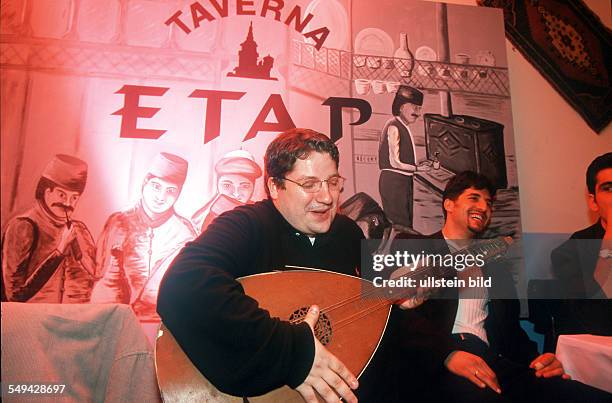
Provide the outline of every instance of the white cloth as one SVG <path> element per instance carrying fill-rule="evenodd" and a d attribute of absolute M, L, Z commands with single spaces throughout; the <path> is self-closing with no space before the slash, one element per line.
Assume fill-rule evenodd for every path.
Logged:
<path fill-rule="evenodd" d="M 565 372 L 572 376 L 572 378 L 581 382 L 612 393 L 612 336 L 598 336 L 587 334 L 579 334 L 575 335 L 561 335 L 558 339 L 556 351 L 556 356 L 563 365 Z"/>

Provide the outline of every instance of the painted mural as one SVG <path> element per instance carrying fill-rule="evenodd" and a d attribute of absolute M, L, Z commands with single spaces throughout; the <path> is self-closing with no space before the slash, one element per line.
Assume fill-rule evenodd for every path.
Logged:
<path fill-rule="evenodd" d="M 469 168 L 486 174 L 499 186 L 495 218 L 487 235 L 518 234 L 520 222 L 512 119 L 502 14 L 500 10 L 413 0 L 200 0 L 8 0 L 1 2 L 0 48 L 2 205 L 1 209 L 3 298 L 12 301 L 45 302 L 118 302 L 130 304 L 142 322 L 154 322 L 157 287 L 170 262 L 184 244 L 198 236 L 215 217 L 234 207 L 266 198 L 262 176 L 264 150 L 277 133 L 293 127 L 308 127 L 328 134 L 340 148 L 340 173 L 347 178 L 342 198 L 344 212 L 358 222 L 368 237 L 381 238 L 402 231 L 425 234 L 436 232 L 442 225 L 441 190 L 453 174 Z"/>

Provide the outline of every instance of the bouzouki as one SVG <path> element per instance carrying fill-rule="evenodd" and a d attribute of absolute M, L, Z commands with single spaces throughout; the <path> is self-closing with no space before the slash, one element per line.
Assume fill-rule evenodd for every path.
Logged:
<path fill-rule="evenodd" d="M 316 304 L 320 307 L 320 316 L 314 330 L 316 336 L 322 344 L 345 364 L 350 371 L 358 376 L 363 372 L 373 356 L 383 336 L 393 303 L 398 299 L 413 296 L 417 290 L 407 290 L 405 295 L 387 296 L 367 280 L 323 270 L 310 269 L 306 270 L 290 270 L 252 275 L 238 279 L 246 294 L 258 301 L 261 307 L 268 310 L 272 316 L 295 323 L 300 323 L 311 305 Z M 158 333 L 155 349 L 156 372 L 163 402 L 197 401 L 202 402 L 245 402 L 247 399 L 222 393 L 203 376 L 182 350 L 168 329 L 162 324 Z M 509 237 L 483 241 L 455 253 L 482 254 L 486 263 L 503 255 L 513 240 Z M 261 396 L 249 397 L 247 402 L 260 403 L 304 402 L 301 395 L 296 391 L 286 386 Z M 439 272 L 439 268 L 422 266 L 411 270 L 401 276 L 414 277 L 434 272 L 436 276 L 452 274 Z M 423 290 L 418 290 L 420 296 L 429 294 Z"/>

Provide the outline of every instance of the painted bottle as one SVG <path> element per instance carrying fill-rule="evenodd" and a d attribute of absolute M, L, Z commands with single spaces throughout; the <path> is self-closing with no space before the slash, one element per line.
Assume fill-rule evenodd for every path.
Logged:
<path fill-rule="evenodd" d="M 399 73 L 401 77 L 411 77 L 412 71 L 414 67 L 414 57 L 408 46 L 408 37 L 407 33 L 402 32 L 400 35 L 400 44 L 399 48 L 395 51 L 394 56 L 394 60 L 395 66 Z"/>
<path fill-rule="evenodd" d="M 434 154 L 432 167 L 433 167 L 434 170 L 436 170 L 440 169 L 441 165 L 439 158 L 440 151 L 436 151 Z"/>

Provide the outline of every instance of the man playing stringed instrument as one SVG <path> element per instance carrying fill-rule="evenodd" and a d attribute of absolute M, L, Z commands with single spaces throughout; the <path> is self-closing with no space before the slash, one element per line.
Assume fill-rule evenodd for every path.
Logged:
<path fill-rule="evenodd" d="M 339 154 L 336 145 L 324 135 L 308 129 L 293 129 L 278 136 L 269 146 L 265 155 L 265 184 L 269 199 L 251 205 L 241 206 L 218 217 L 202 235 L 183 249 L 168 271 L 160 287 L 157 309 L 164 322 L 196 367 L 220 390 L 235 396 L 257 396 L 285 385 L 296 389 L 307 402 L 318 402 L 315 391 L 328 402 L 337 401 L 339 395 L 348 402 L 357 402 L 353 391 L 358 385 L 356 377 L 313 336 L 313 327 L 318 317 L 318 306 L 311 307 L 304 322 L 296 325 L 270 316 L 255 300 L 244 294 L 242 287 L 234 278 L 296 266 L 332 269 L 340 273 L 358 276 L 360 240 L 364 237 L 358 226 L 346 217 L 336 214 L 339 196 L 345 179 L 338 173 Z"/>
<path fill-rule="evenodd" d="M 420 390 L 411 390 L 411 396 L 419 395 L 438 401 L 493 401 L 498 402 L 521 401 L 602 401 L 606 393 L 570 379 L 553 353 L 538 354 L 535 344 L 527 336 L 519 324 L 519 305 L 510 273 L 502 267 L 493 268 L 485 266 L 483 272 L 493 278 L 492 287 L 474 291 L 466 297 L 461 289 L 450 290 L 454 297 L 445 299 L 432 298 L 413 310 L 401 311 L 402 318 L 397 318 L 398 328 L 394 333 L 401 335 L 392 346 L 396 355 L 402 351 L 403 362 L 394 361 L 394 371 L 416 384 L 427 385 Z M 491 221 L 493 200 L 495 189 L 485 176 L 469 171 L 457 175 L 448 182 L 443 194 L 443 205 L 445 220 L 442 230 L 430 238 L 446 240 L 447 252 L 463 248 L 487 229 Z M 404 398 L 396 396 L 398 402 Z"/>

